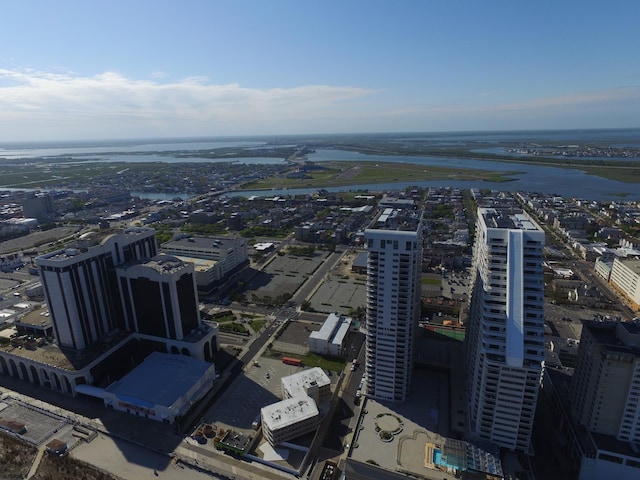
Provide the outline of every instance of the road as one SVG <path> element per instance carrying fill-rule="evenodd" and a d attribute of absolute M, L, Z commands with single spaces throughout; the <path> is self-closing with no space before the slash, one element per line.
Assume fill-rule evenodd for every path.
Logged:
<path fill-rule="evenodd" d="M 363 333 L 357 333 L 351 336 L 351 343 L 348 347 L 350 352 L 357 352 L 358 366 L 354 371 L 347 370 L 348 377 L 343 385 L 343 389 L 326 436 L 323 441 L 322 447 L 336 451 L 342 451 L 345 446 L 346 437 L 350 432 L 349 425 L 352 420 L 361 399 L 356 396 L 359 384 L 364 373 L 364 369 L 365 349 L 363 348 L 365 337 Z"/>

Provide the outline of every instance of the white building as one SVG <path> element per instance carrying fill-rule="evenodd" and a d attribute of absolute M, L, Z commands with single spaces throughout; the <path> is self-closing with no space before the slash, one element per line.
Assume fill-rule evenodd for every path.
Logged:
<path fill-rule="evenodd" d="M 640 260 L 636 260 L 615 258 L 612 267 L 609 282 L 612 286 L 622 294 L 635 310 L 640 310 Z"/>
<path fill-rule="evenodd" d="M 404 401 L 409 392 L 412 377 L 414 336 L 420 314 L 421 243 L 422 239 L 421 212 L 416 212 L 413 208 L 404 210 L 388 207 L 376 216 L 364 233 L 368 251 L 367 272 L 366 322 L 366 376 L 367 394 L 377 399 L 392 401 Z"/>
<path fill-rule="evenodd" d="M 544 243 L 544 232 L 530 217 L 519 211 L 500 211 L 489 208 L 479 208 L 473 262 L 471 304 L 466 336 L 467 385 L 469 403 L 469 428 L 476 436 L 508 449 L 526 452 L 530 450 L 531 436 L 539 387 L 542 378 L 544 354 L 544 321 L 543 300 L 544 292 L 542 258 Z"/>
<path fill-rule="evenodd" d="M 196 263 L 197 280 L 198 290 L 205 292 L 210 292 L 227 280 L 229 276 L 245 267 L 249 263 L 246 243 L 243 238 L 223 237 L 210 238 L 184 235 L 161 245 L 162 252 L 176 256 L 186 261 L 192 261 Z M 210 262 L 198 262 L 194 259 L 208 260 Z"/>
<path fill-rule="evenodd" d="M 351 317 L 347 317 L 331 312 L 325 321 L 319 331 L 312 332 L 309 336 L 309 348 L 311 352 L 317 353 L 323 355 L 337 356 L 342 356 L 343 350 L 352 321 Z"/>
<path fill-rule="evenodd" d="M 317 405 L 322 405 L 329 400 L 331 395 L 330 386 L 331 382 L 324 370 L 319 367 L 315 367 L 287 376 L 281 378 L 282 395 L 283 399 L 306 395 L 314 399 Z"/>
<path fill-rule="evenodd" d="M 305 394 L 302 394 L 295 397 L 289 398 L 262 408 L 261 411 L 261 417 L 263 433 L 268 442 L 273 446 L 298 437 L 316 430 L 320 422 L 320 413 L 314 400 Z"/>

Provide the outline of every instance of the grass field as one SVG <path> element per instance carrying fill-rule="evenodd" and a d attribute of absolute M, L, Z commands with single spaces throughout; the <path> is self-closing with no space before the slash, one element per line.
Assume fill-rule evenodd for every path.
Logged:
<path fill-rule="evenodd" d="M 266 351 L 264 355 L 270 358 L 280 358 L 285 356 L 288 357 L 300 359 L 305 367 L 319 367 L 326 371 L 327 370 L 335 372 L 341 371 L 344 368 L 345 362 L 338 359 L 324 357 L 320 355 L 310 352 L 305 355 L 301 355 L 282 352 L 281 352 L 274 349 Z"/>
<path fill-rule="evenodd" d="M 341 162 L 329 162 L 320 164 L 325 169 L 309 172 L 310 178 L 270 178 L 245 185 L 244 189 L 301 188 L 318 188 L 326 186 L 340 186 L 358 184 L 437 180 L 482 180 L 494 182 L 502 182 L 514 180 L 508 176 L 519 173 L 515 171 L 496 172 L 481 170 L 460 169 L 428 166 L 406 163 Z"/>

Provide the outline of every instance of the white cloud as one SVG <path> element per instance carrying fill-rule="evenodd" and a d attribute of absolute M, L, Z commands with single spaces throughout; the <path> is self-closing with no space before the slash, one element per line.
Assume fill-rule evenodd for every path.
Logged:
<path fill-rule="evenodd" d="M 520 102 L 485 104 L 479 105 L 472 104 L 466 105 L 452 105 L 412 106 L 388 111 L 386 115 L 395 115 L 399 116 L 421 114 L 451 114 L 462 115 L 493 114 L 501 112 L 518 112 L 522 113 L 555 109 L 559 107 L 572 108 L 591 106 L 621 102 L 635 102 L 640 101 L 640 87 L 633 86 L 598 91 L 573 93 L 551 97 L 534 99 Z M 480 96 L 495 96 L 495 92 L 491 93 L 485 92 Z"/>
<path fill-rule="evenodd" d="M 132 79 L 115 72 L 106 72 L 90 77 L 69 73 L 44 72 L 31 69 L 0 69 L 0 141 L 25 140 L 52 140 L 179 136 L 195 136 L 393 131 L 463 130 L 553 128 L 637 127 L 640 123 L 640 87 L 632 86 L 512 102 L 500 102 L 500 92 L 484 92 L 466 103 L 441 105 L 435 100 L 428 103 L 418 96 L 412 105 L 396 99 L 398 92 L 349 86 L 305 85 L 289 88 L 251 88 L 235 84 L 216 85 L 201 76 L 168 82 L 165 72 L 153 72 L 148 79 Z M 427 91 L 425 95 L 437 100 L 438 92 Z"/>
<path fill-rule="evenodd" d="M 163 74 L 153 75 L 154 80 L 134 80 L 115 72 L 106 72 L 91 77 L 26 70 L 14 70 L 0 69 L 0 125 L 5 133 L 10 132 L 13 137 L 0 140 L 25 139 L 48 139 L 61 134 L 64 138 L 94 138 L 159 135 L 214 135 L 259 133 L 279 130 L 278 125 L 290 125 L 297 121 L 336 116 L 347 107 L 344 103 L 375 93 L 371 89 L 343 86 L 309 85 L 292 88 L 261 89 L 242 87 L 236 84 L 215 85 L 200 77 L 187 78 L 177 82 L 162 83 L 157 80 Z"/>

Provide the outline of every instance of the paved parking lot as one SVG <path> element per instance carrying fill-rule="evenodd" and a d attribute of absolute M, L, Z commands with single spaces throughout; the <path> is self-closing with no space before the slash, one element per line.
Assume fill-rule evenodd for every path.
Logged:
<path fill-rule="evenodd" d="M 322 251 L 318 251 L 311 257 L 301 257 L 289 255 L 276 255 L 271 262 L 246 285 L 246 293 L 249 298 L 254 294 L 260 297 L 269 296 L 274 298 L 286 293 L 294 293 L 299 287 L 322 263 L 328 257 L 328 252 Z"/>
<path fill-rule="evenodd" d="M 311 306 L 316 311 L 328 313 L 336 311 L 345 315 L 352 308 L 364 307 L 366 299 L 366 286 L 364 278 L 343 278 L 339 276 L 330 275 L 319 287 L 314 294 L 311 300 Z"/>
<path fill-rule="evenodd" d="M 26 432 L 21 436 L 31 441 L 37 445 L 41 445 L 46 440 L 62 429 L 67 423 L 65 419 L 47 411 L 33 408 L 21 403 L 13 399 L 7 399 L 3 401 L 8 405 L 0 413 L 0 417 L 5 419 L 12 420 L 25 424 L 26 428 Z"/>
<path fill-rule="evenodd" d="M 204 420 L 213 423 L 222 428 L 231 428 L 242 433 L 248 433 L 253 432 L 252 423 L 259 413 L 261 408 L 265 406 L 281 400 L 281 385 L 280 381 L 282 377 L 301 371 L 304 368 L 283 364 L 281 360 L 263 357 L 258 361 L 259 366 L 252 365 L 247 367 L 210 410 L 205 413 Z"/>

